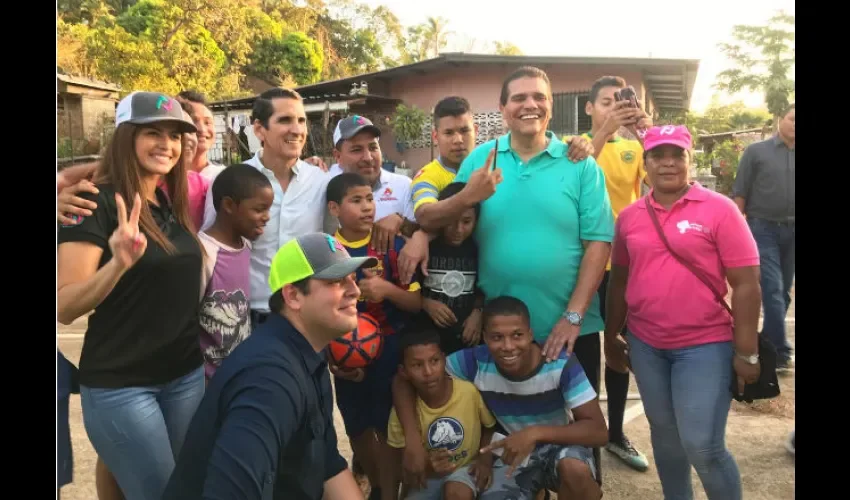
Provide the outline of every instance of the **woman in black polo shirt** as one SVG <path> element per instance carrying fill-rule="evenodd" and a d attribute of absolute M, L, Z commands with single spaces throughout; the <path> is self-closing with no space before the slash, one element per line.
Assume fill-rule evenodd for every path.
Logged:
<path fill-rule="evenodd" d="M 113 139 L 96 174 L 97 195 L 80 195 L 98 203 L 93 214 L 61 227 L 58 236 L 58 320 L 66 325 L 91 311 L 80 361 L 79 376 L 84 425 L 96 452 L 115 477 L 127 500 L 159 500 L 168 480 L 193 415 L 204 393 L 204 379 L 199 341 L 198 309 L 201 290 L 202 250 L 189 221 L 186 171 L 182 159 L 183 133 L 196 131 L 193 123 L 185 118 L 177 101 L 157 93 L 134 92 L 119 103 Z"/>

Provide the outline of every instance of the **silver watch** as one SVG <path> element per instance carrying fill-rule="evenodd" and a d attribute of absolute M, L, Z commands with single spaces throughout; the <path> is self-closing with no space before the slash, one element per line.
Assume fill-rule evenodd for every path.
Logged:
<path fill-rule="evenodd" d="M 757 354 L 748 355 L 744 355 L 737 353 L 736 352 L 736 356 L 741 359 L 745 362 L 751 365 L 755 365 L 759 363 L 759 355 Z"/>
<path fill-rule="evenodd" d="M 567 311 L 562 314 L 562 317 L 568 321 L 571 325 L 580 326 L 583 320 L 582 316 L 576 312 Z"/>

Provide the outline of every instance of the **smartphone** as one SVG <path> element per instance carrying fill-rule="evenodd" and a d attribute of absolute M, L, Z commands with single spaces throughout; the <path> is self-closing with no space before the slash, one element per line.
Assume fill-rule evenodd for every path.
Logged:
<path fill-rule="evenodd" d="M 629 107 L 637 108 L 639 106 L 636 92 L 632 86 L 628 86 L 616 92 L 615 93 L 615 100 L 619 101 L 624 100 L 629 101 Z"/>

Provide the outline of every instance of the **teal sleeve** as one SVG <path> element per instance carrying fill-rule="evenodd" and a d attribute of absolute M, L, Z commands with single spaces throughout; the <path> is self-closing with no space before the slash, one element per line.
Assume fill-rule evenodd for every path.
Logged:
<path fill-rule="evenodd" d="M 609 196 L 606 188 L 604 174 L 595 159 L 589 157 L 583 161 L 580 176 L 580 194 L 578 210 L 579 214 L 580 239 L 586 241 L 597 241 L 612 242 L 614 237 L 614 219 Z"/>

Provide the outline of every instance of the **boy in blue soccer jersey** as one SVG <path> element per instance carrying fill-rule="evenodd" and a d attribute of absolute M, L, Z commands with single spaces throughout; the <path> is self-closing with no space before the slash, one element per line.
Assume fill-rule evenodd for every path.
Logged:
<path fill-rule="evenodd" d="M 384 335 L 384 347 L 378 359 L 364 369 L 347 370 L 331 364 L 331 370 L 335 377 L 336 398 L 353 451 L 363 466 L 372 486 L 371 500 L 381 498 L 382 487 L 386 489 L 385 498 L 395 498 L 392 491 L 392 475 L 380 471 L 392 471 L 392 451 L 386 443 L 386 431 L 392 406 L 391 384 L 399 363 L 398 333 L 423 306 L 419 283 L 414 280 L 408 287 L 401 287 L 398 277 L 397 256 L 405 241 L 397 235 L 394 247 L 382 256 L 369 247 L 375 212 L 372 187 L 366 179 L 356 173 L 344 173 L 332 178 L 327 187 L 328 212 L 339 220 L 340 228 L 335 236 L 352 257 L 370 256 L 379 259 L 376 267 L 357 271 L 357 281 L 361 294 L 358 304 L 358 310 L 372 315 L 379 323 Z"/>
<path fill-rule="evenodd" d="M 592 448 L 607 443 L 607 430 L 597 397 L 577 359 L 563 350 L 557 360 L 547 363 L 540 347 L 534 340 L 527 306 L 517 298 L 503 296 L 493 299 L 483 308 L 484 345 L 465 349 L 448 356 L 446 366 L 449 374 L 459 379 L 472 382 L 479 390 L 485 403 L 508 435 L 503 439 L 495 439 L 480 452 L 499 454 L 505 466 L 494 465 L 492 486 L 481 497 L 488 499 L 517 498 L 533 498 L 533 493 L 543 488 L 556 491 L 559 497 L 574 500 L 598 500 L 602 494 L 597 480 Z M 395 409 L 407 437 L 416 435 L 415 396 L 410 385 L 397 377 L 394 387 Z M 417 442 L 407 439 L 408 453 L 425 453 Z"/>

